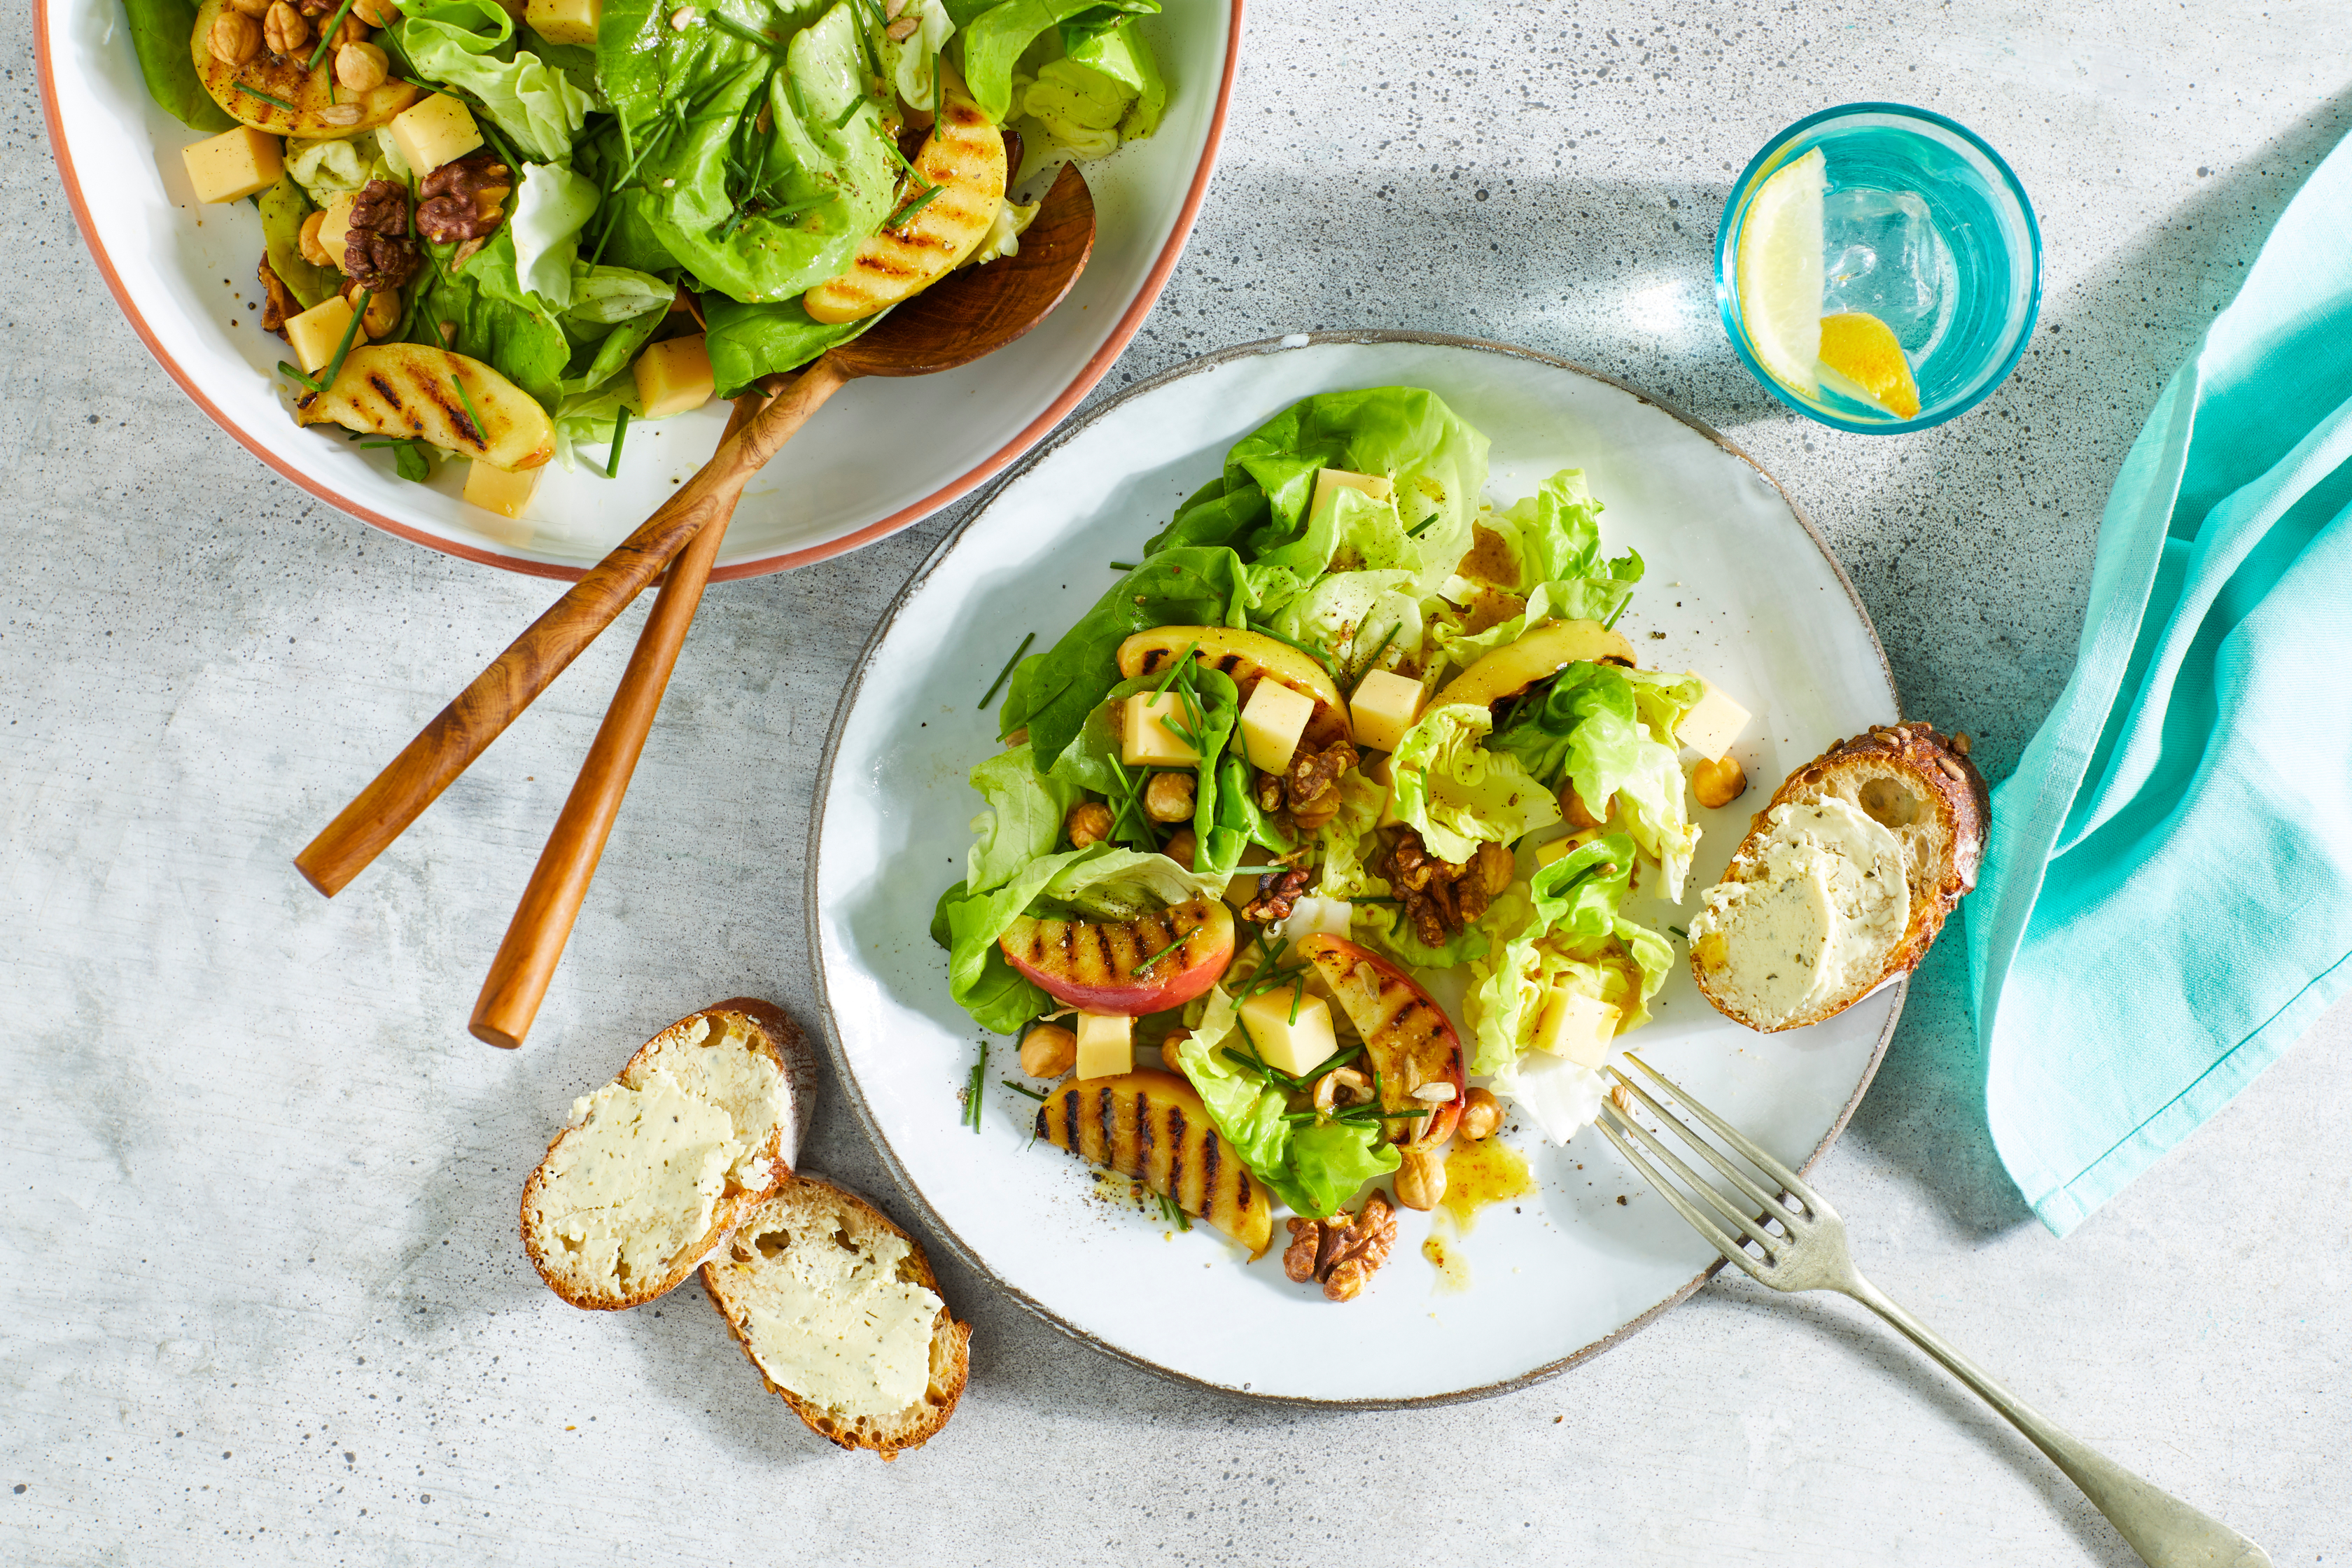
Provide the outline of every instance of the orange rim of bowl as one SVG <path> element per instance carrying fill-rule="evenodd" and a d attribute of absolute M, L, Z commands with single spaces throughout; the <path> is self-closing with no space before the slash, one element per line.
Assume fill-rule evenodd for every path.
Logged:
<path fill-rule="evenodd" d="M 911 526 L 967 495 L 1000 473 L 1051 431 L 1102 379 L 1146 320 L 1190 238 L 1216 163 L 1236 77 L 1244 27 L 1244 0 L 1228 0 L 1230 21 L 1223 67 L 1196 170 L 1170 235 L 1130 303 L 1112 331 L 1053 403 L 1009 441 L 927 498 L 837 538 L 803 549 L 733 563 L 712 571 L 712 581 L 730 581 L 783 571 L 842 555 Z M 339 510 L 406 541 L 451 556 L 530 576 L 572 582 L 588 568 L 515 558 L 427 533 L 359 504 L 292 468 L 225 414 L 163 346 L 122 282 L 98 236 L 61 124 L 48 32 L 48 4 L 37 0 L 33 11 L 37 67 L 49 144 L 78 226 L 102 278 L 122 312 L 150 353 L 197 407 L 272 471 Z"/>

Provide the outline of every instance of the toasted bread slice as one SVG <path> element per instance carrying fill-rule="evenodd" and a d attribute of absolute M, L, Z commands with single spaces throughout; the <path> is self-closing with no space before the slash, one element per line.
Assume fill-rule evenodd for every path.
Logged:
<path fill-rule="evenodd" d="M 778 1008 L 755 998 L 734 998 L 683 1018 L 641 1047 L 609 1085 L 574 1102 L 572 1124 L 558 1135 L 522 1191 L 521 1226 L 526 1251 L 549 1288 L 572 1306 L 613 1310 L 644 1304 L 675 1288 L 735 1226 L 740 1217 L 787 1180 L 810 1121 L 815 1079 L 814 1056 L 800 1028 Z"/>
<path fill-rule="evenodd" d="M 887 1460 L 935 1436 L 952 1413 L 968 1379 L 971 1325 L 956 1321 L 937 1292 L 937 1279 L 919 1245 L 866 1201 L 840 1187 L 811 1177 L 794 1177 L 746 1216 L 726 1250 L 701 1268 L 704 1287 L 762 1380 L 812 1430 L 845 1449 L 873 1449 Z"/>
<path fill-rule="evenodd" d="M 1722 882 L 1708 890 L 1690 927 L 1692 967 L 1701 991 L 1718 1010 L 1752 1027 L 1770 1031 L 1804 1026 L 1833 1016 L 1922 961 L 1953 907 L 1974 887 L 1990 821 L 1989 789 L 1969 757 L 1966 737 L 1946 738 L 1923 722 L 1880 728 L 1840 742 L 1791 774 L 1755 817 Z M 1791 955 L 1769 943 L 1746 947 L 1727 940 L 1733 906 L 1761 896 L 1768 882 L 1779 889 L 1798 885 L 1796 850 L 1829 840 L 1854 850 L 1845 892 L 1823 886 L 1823 910 L 1844 897 L 1843 919 L 1864 946 L 1840 966 L 1835 984 L 1814 985 L 1799 999 L 1787 988 L 1770 989 L 1783 975 L 1750 973 L 1762 953 L 1808 963 L 1818 954 L 1808 945 Z M 1898 850 L 1905 884 L 1900 900 L 1877 896 L 1868 846 L 1890 840 Z M 1899 914 L 1899 927 L 1885 930 L 1884 916 Z"/>

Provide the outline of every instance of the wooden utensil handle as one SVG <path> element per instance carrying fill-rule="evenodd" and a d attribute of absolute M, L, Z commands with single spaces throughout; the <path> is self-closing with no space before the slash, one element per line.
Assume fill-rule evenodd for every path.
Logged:
<path fill-rule="evenodd" d="M 520 1046 L 536 1016 L 587 891 L 690 625 L 730 521 L 730 507 L 707 523 L 675 558 L 604 719 L 487 974 L 468 1026 L 477 1038 L 508 1049 Z M 729 434 L 746 423 L 764 399 L 751 392 L 737 400 Z"/>
<path fill-rule="evenodd" d="M 711 460 L 642 525 L 569 590 L 412 740 L 400 754 L 295 858 L 296 868 L 319 892 L 332 898 L 408 826 L 632 601 L 708 523 L 730 512 L 750 478 L 847 378 L 823 358 L 720 446 Z"/>

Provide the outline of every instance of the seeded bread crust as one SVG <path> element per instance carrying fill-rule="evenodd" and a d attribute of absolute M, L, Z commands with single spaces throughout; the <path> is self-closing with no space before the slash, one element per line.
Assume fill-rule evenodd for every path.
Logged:
<path fill-rule="evenodd" d="M 1841 1012 L 1895 975 L 1908 973 L 1922 962 L 1953 908 L 1975 886 L 1990 822 L 1989 787 L 1969 758 L 1966 734 L 1944 735 L 1924 722 L 1908 722 L 1843 740 L 1790 774 L 1751 820 L 1751 828 L 1724 875 L 1727 882 L 1748 881 L 1760 868 L 1769 815 L 1778 806 L 1839 798 L 1891 829 L 1903 847 L 1908 881 L 1909 911 L 1905 931 L 1880 972 L 1851 993 L 1779 1026 L 1782 1029 L 1808 1026 Z M 1690 965 L 1702 994 L 1725 1016 L 1755 1028 L 1717 993 L 1695 947 Z"/>
<path fill-rule="evenodd" d="M 883 1417 L 837 1415 L 775 1383 L 752 1353 L 747 1287 L 757 1276 L 761 1258 L 752 1241 L 765 1229 L 834 1225 L 861 1251 L 869 1250 L 875 1237 L 887 1233 L 906 1240 L 911 1251 L 901 1266 L 905 1277 L 936 1292 L 938 1281 L 920 1244 L 859 1195 L 814 1176 L 795 1176 L 744 1218 L 730 1248 L 702 1265 L 701 1279 L 708 1293 L 761 1380 L 815 1433 L 846 1450 L 868 1449 L 891 1461 L 901 1451 L 920 1447 L 942 1428 L 955 1409 L 968 1380 L 971 1324 L 956 1321 L 944 1306 L 938 1316 L 930 1346 L 929 1382 L 922 1396 L 903 1410 Z"/>
<path fill-rule="evenodd" d="M 568 1268 L 566 1249 L 553 1233 L 554 1218 L 544 1206 L 551 1163 L 557 1151 L 577 1129 L 569 1127 L 558 1134 L 523 1189 L 520 1206 L 521 1233 L 527 1255 L 547 1286 L 570 1305 L 586 1310 L 614 1310 L 643 1305 L 677 1287 L 720 1244 L 746 1214 L 788 1181 L 812 1119 L 817 1072 L 814 1051 L 795 1021 L 774 1005 L 758 998 L 735 997 L 680 1019 L 643 1045 L 622 1068 L 616 1080 L 629 1089 L 641 1089 L 651 1059 L 659 1048 L 683 1039 L 698 1020 L 718 1029 L 730 1015 L 745 1022 L 750 1047 L 773 1064 L 785 1085 L 787 1114 L 770 1130 L 758 1152 L 770 1174 L 756 1189 L 727 1188 L 715 1205 L 709 1230 L 675 1253 L 659 1275 L 615 1293 Z"/>

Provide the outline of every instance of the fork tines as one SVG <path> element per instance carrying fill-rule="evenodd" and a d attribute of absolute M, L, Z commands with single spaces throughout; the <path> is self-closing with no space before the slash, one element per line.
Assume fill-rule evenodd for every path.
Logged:
<path fill-rule="evenodd" d="M 1664 1105 L 1633 1079 L 1613 1066 L 1603 1069 L 1752 1203 L 1752 1207 L 1733 1203 L 1623 1109 L 1613 1095 L 1605 1099 L 1596 1127 L 1675 1210 L 1726 1257 L 1759 1279 L 1773 1284 L 1772 1267 L 1813 1220 L 1827 1214 L 1826 1206 L 1792 1170 L 1630 1052 L 1625 1059 L 1780 1188 L 1776 1194 Z M 1736 1237 L 1685 1196 L 1685 1187 L 1740 1232 Z M 1645 1156 L 1644 1150 L 1679 1180 L 1681 1188 Z M 1802 1208 L 1791 1208 L 1780 1194 L 1794 1197 Z M 1763 1257 L 1749 1251 L 1746 1243 L 1754 1243 Z M 1767 1228 L 1777 1221 L 1782 1233 Z"/>

